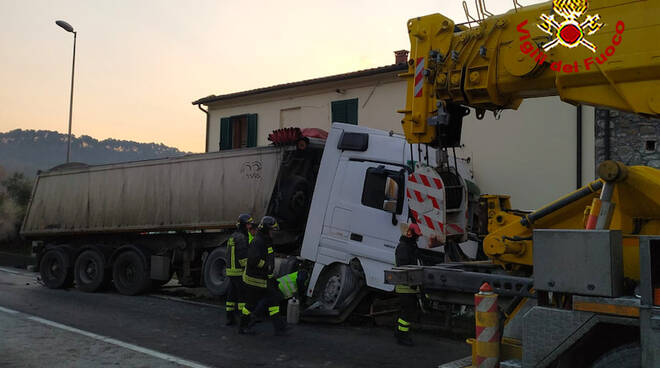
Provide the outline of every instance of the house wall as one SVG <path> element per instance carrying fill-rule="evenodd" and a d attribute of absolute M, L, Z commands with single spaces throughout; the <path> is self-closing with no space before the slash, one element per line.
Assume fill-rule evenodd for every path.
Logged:
<path fill-rule="evenodd" d="M 575 189 L 577 184 L 576 147 L 576 107 L 562 102 L 556 97 L 525 100 L 517 111 L 504 111 L 498 121 L 488 112 L 483 120 L 476 120 L 474 111 L 464 119 L 462 138 L 463 148 L 459 151 L 461 156 L 469 157 L 475 178 L 483 193 L 510 194 L 513 207 L 524 209 L 535 209 Z M 330 105 L 332 101 L 359 98 L 358 119 L 360 125 L 402 133 L 400 121 L 402 115 L 395 111 L 404 107 L 406 83 L 395 78 L 395 74 L 389 74 L 385 77 L 359 81 L 345 81 L 320 88 L 282 92 L 277 95 L 259 96 L 255 98 L 211 104 L 209 108 L 209 132 L 207 138 L 210 152 L 218 150 L 220 134 L 220 118 L 239 114 L 258 113 L 258 145 L 266 145 L 268 133 L 283 126 L 315 127 L 329 130 L 331 123 Z M 594 135 L 594 108 L 583 106 L 583 126 L 582 185 L 594 179 L 595 168 Z M 341 89 L 343 93 L 337 93 L 335 89 Z"/>
<path fill-rule="evenodd" d="M 660 124 L 660 119 L 643 117 L 637 114 L 623 112 L 615 110 L 597 109 L 597 122 L 595 134 L 596 138 L 597 162 L 611 159 L 620 161 L 627 165 L 642 165 L 660 168 Z M 609 153 L 607 153 L 606 132 L 609 124 Z"/>
<path fill-rule="evenodd" d="M 269 133 L 278 128 L 294 126 L 305 128 L 315 127 L 329 130 L 331 125 L 331 102 L 335 101 L 358 98 L 358 123 L 369 127 L 387 130 L 400 130 L 400 123 L 401 115 L 395 111 L 404 107 L 405 91 L 404 84 L 396 79 L 395 73 L 381 79 L 372 79 L 353 84 L 348 83 L 336 84 L 308 91 L 304 94 L 297 95 L 288 93 L 235 103 L 218 103 L 209 105 L 209 128 L 207 138 L 207 146 L 209 151 L 215 151 L 219 150 L 220 130 L 220 118 L 249 113 L 258 114 L 258 122 L 257 145 L 268 145 L 267 137 Z M 335 91 L 339 88 L 341 93 Z"/>
<path fill-rule="evenodd" d="M 483 193 L 511 195 L 512 206 L 521 209 L 536 209 L 576 189 L 577 185 L 577 107 L 560 101 L 558 96 L 525 100 L 517 111 L 510 110 L 502 112 L 500 119 L 496 120 L 491 113 L 487 112 L 483 120 L 476 120 L 474 113 L 464 118 L 462 136 L 463 149 L 462 154 L 470 157 L 475 179 Z M 594 123 L 594 107 L 582 107 L 582 160 L 581 183 L 584 185 L 595 179 Z"/>

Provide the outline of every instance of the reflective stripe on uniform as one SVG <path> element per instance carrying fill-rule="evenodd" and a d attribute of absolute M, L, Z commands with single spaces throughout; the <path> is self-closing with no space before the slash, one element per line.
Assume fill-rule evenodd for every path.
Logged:
<path fill-rule="evenodd" d="M 278 286 L 282 294 L 284 295 L 285 299 L 291 298 L 297 291 L 297 272 L 296 272 L 283 276 L 278 279 Z"/>
<path fill-rule="evenodd" d="M 267 284 L 267 280 L 263 279 L 252 277 L 244 273 L 243 273 L 242 277 L 243 281 L 244 282 L 249 285 L 262 288 L 266 288 Z"/>
<path fill-rule="evenodd" d="M 245 267 L 247 264 L 247 258 L 242 258 L 244 259 L 239 259 L 239 264 L 241 267 Z"/>
<path fill-rule="evenodd" d="M 262 268 L 265 264 L 265 261 L 264 260 L 260 260 L 257 265 L 258 268 Z"/>
<path fill-rule="evenodd" d="M 418 293 L 418 290 L 415 288 L 411 287 L 407 285 L 395 285 L 395 293 L 407 294 L 411 294 Z"/>
<path fill-rule="evenodd" d="M 278 313 L 279 313 L 280 309 L 279 306 L 273 306 L 268 308 L 269 312 L 269 315 L 272 316 Z"/>
<path fill-rule="evenodd" d="M 226 268 L 226 275 L 229 276 L 241 276 L 243 272 L 243 269 L 237 265 L 235 253 L 235 243 L 233 237 L 231 237 L 228 241 L 228 245 L 230 249 L 231 255 L 229 267 Z"/>
<path fill-rule="evenodd" d="M 241 311 L 242 314 L 247 316 L 248 315 L 252 314 L 251 313 L 245 306 Z"/>
<path fill-rule="evenodd" d="M 226 311 L 234 311 L 235 309 L 235 302 L 226 302 Z"/>
<path fill-rule="evenodd" d="M 248 243 L 252 243 L 252 242 L 254 238 L 254 237 L 249 231 L 248 234 Z"/>
<path fill-rule="evenodd" d="M 242 302 L 239 302 L 238 305 L 238 309 L 239 311 L 243 311 L 245 307 L 246 303 Z"/>
<path fill-rule="evenodd" d="M 397 322 L 398 322 L 398 326 L 397 327 L 399 331 L 404 332 L 408 332 L 410 328 L 410 322 L 407 321 L 401 318 L 399 318 Z"/>
<path fill-rule="evenodd" d="M 274 251 L 272 247 L 268 247 L 268 254 L 272 254 Z"/>
<path fill-rule="evenodd" d="M 226 275 L 229 276 L 241 276 L 243 273 L 243 269 L 239 268 L 231 269 L 233 268 L 227 268 L 226 271 Z"/>

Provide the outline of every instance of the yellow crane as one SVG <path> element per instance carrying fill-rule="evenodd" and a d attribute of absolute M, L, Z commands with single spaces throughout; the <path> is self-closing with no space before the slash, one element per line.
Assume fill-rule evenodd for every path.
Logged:
<path fill-rule="evenodd" d="M 501 351 L 498 360 L 513 366 L 601 367 L 614 365 L 624 367 L 660 367 L 660 170 L 641 166 L 628 167 L 618 162 L 608 161 L 601 164 L 595 181 L 529 214 L 512 211 L 507 196 L 482 196 L 488 215 L 488 234 L 482 243 L 484 251 L 498 271 L 456 273 L 457 267 L 412 267 L 386 272 L 388 282 L 424 286 L 427 292 L 453 290 L 469 291 L 471 286 L 461 287 L 461 283 L 495 280 L 495 288 L 514 296 L 512 305 L 503 308 L 507 326 L 522 320 L 522 334 L 515 338 L 504 337 L 496 343 L 483 343 L 473 351 Z M 408 80 L 402 123 L 408 143 L 444 148 L 456 144 L 463 118 L 473 107 L 479 119 L 488 111 L 498 114 L 502 109 L 517 109 L 523 99 L 557 95 L 565 102 L 613 108 L 652 117 L 660 117 L 660 0 L 559 0 L 523 7 L 513 0 L 514 9 L 500 15 L 493 15 L 486 10 L 484 0 L 475 0 L 478 16 L 461 25 L 438 13 L 411 19 L 406 23 L 412 48 L 408 72 L 400 75 Z M 518 290 L 499 284 L 500 279 L 505 284 L 535 285 L 533 289 Z M 479 359 L 471 359 L 472 366 L 488 366 Z M 528 304 L 531 293 L 538 298 L 538 303 Z"/>

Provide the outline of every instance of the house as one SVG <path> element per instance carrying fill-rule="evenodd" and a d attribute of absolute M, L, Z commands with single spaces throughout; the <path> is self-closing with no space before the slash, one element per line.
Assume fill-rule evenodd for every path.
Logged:
<path fill-rule="evenodd" d="M 483 120 L 477 120 L 474 112 L 464 118 L 462 137 L 463 146 L 457 154 L 470 163 L 475 179 L 483 193 L 510 194 L 515 207 L 523 209 L 537 208 L 593 180 L 595 176 L 595 109 L 591 107 L 577 107 L 563 102 L 557 97 L 526 99 L 517 111 L 507 110 L 497 119 L 489 112 Z M 407 70 L 407 51 L 395 51 L 395 63 L 387 66 L 233 93 L 207 96 L 192 102 L 206 113 L 206 152 L 268 144 L 267 137 L 272 130 L 291 126 L 329 129 L 332 122 L 345 122 L 401 133 L 401 114 L 396 112 L 405 106 L 406 81 L 396 76 Z"/>

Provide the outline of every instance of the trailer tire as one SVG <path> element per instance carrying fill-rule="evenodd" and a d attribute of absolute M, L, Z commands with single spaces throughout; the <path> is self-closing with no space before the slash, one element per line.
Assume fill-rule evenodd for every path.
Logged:
<path fill-rule="evenodd" d="M 42 282 L 49 288 L 53 289 L 68 288 L 72 286 L 73 282 L 73 275 L 70 269 L 68 255 L 63 249 L 55 248 L 47 251 L 41 258 L 39 268 Z"/>
<path fill-rule="evenodd" d="M 607 352 L 596 360 L 596 361 L 592 366 L 592 368 L 603 368 L 607 367 L 628 368 L 641 368 L 641 348 L 639 343 L 631 343 L 618 347 Z"/>
<path fill-rule="evenodd" d="M 150 287 L 151 283 L 149 272 L 140 255 L 136 252 L 132 250 L 128 250 L 121 253 L 115 258 L 113 266 L 113 282 L 118 292 L 124 295 L 137 295 L 145 291 Z"/>
<path fill-rule="evenodd" d="M 75 283 L 77 288 L 85 292 L 95 292 L 103 287 L 109 280 L 109 274 L 105 260 L 102 254 L 100 254 L 97 250 L 89 249 L 82 252 L 76 259 L 74 267 Z"/>
<path fill-rule="evenodd" d="M 215 248 L 209 255 L 204 262 L 203 273 L 203 278 L 206 287 L 213 296 L 224 296 L 226 293 L 229 286 L 229 280 L 226 274 L 225 248 Z"/>

